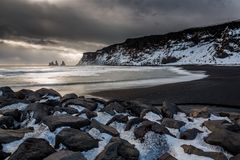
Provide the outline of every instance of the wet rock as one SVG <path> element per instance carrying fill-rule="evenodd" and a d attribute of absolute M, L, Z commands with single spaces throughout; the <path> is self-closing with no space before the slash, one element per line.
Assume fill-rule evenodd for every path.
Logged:
<path fill-rule="evenodd" d="M 79 113 L 77 109 L 70 107 L 63 107 L 55 106 L 54 108 L 54 112 L 58 111 L 61 112 L 65 112 L 69 114 L 78 114 Z"/>
<path fill-rule="evenodd" d="M 122 104 L 126 109 L 129 113 L 130 115 L 140 117 L 142 111 L 145 109 L 151 108 L 152 106 L 142 103 L 138 101 L 125 101 L 127 102 L 123 102 Z"/>
<path fill-rule="evenodd" d="M 1 92 L 0 97 L 9 98 L 15 98 L 15 94 L 13 90 L 9 87 L 5 86 L 7 87 L 0 87 L 0 94 Z"/>
<path fill-rule="evenodd" d="M 211 158 L 215 160 L 227 160 L 227 158 L 223 153 L 219 152 L 205 152 L 202 150 L 195 147 L 191 145 L 182 145 L 181 147 L 183 148 L 185 153 L 190 154 L 192 154 L 200 156 L 207 157 Z"/>
<path fill-rule="evenodd" d="M 136 125 L 144 121 L 147 121 L 147 119 L 139 118 L 132 118 L 134 119 L 130 119 L 127 123 L 125 129 L 125 131 L 127 131 L 131 129 L 133 125 Z"/>
<path fill-rule="evenodd" d="M 179 129 L 185 125 L 185 123 L 181 121 L 176 120 L 168 118 L 164 118 L 162 121 L 162 125 L 164 125 L 166 127 L 177 129 Z"/>
<path fill-rule="evenodd" d="M 239 153 L 240 149 L 240 134 L 238 133 L 232 132 L 226 129 L 218 129 L 216 130 L 215 130 L 211 133 L 204 139 L 206 143 L 214 145 L 217 145 L 222 147 L 229 152 L 234 155 L 237 155 Z"/>
<path fill-rule="evenodd" d="M 155 122 L 147 121 L 143 121 L 145 122 L 142 122 L 140 126 L 135 128 L 134 130 L 134 134 L 137 139 L 139 139 L 143 140 L 143 139 L 145 135 L 148 131 L 152 131 L 159 134 L 167 134 L 172 136 L 168 130 L 168 129 L 164 127 L 165 126 L 159 124 Z"/>
<path fill-rule="evenodd" d="M 97 156 L 95 160 L 138 160 L 139 155 L 139 151 L 131 144 L 125 140 L 123 140 L 117 137 L 113 137 L 107 146 L 105 146 L 105 149 Z"/>
<path fill-rule="evenodd" d="M 205 121 L 203 124 L 203 126 L 207 127 L 210 131 L 216 131 L 216 130 L 225 128 L 227 124 L 230 125 L 230 123 L 228 121 L 224 120 L 207 120 L 209 121 Z"/>
<path fill-rule="evenodd" d="M 125 107 L 118 103 L 119 102 L 113 101 L 115 102 L 112 102 L 105 106 L 102 110 L 103 111 L 113 116 L 113 114 L 114 116 L 116 112 L 119 113 L 126 113 L 126 111 Z"/>
<path fill-rule="evenodd" d="M 82 117 L 77 117 L 69 115 L 58 115 L 54 116 L 48 116 L 43 119 L 43 123 L 47 125 L 52 132 L 56 130 L 56 129 L 60 127 L 67 126 L 78 129 L 82 127 L 84 127 L 90 124 L 90 121 L 88 119 L 80 118 Z"/>
<path fill-rule="evenodd" d="M 185 131 L 180 133 L 180 137 L 181 139 L 190 140 L 194 140 L 198 134 L 198 133 L 202 133 L 203 132 L 195 128 L 191 129 L 189 129 Z"/>
<path fill-rule="evenodd" d="M 0 159 L 3 160 L 10 156 L 12 154 L 10 153 L 6 153 L 1 150 L 0 153 Z"/>
<path fill-rule="evenodd" d="M 12 142 L 18 140 L 22 139 L 24 137 L 25 133 L 33 132 L 33 128 L 25 128 L 23 129 L 14 130 L 6 129 L 0 129 L 0 144 L 4 144 Z"/>
<path fill-rule="evenodd" d="M 91 127 L 94 128 L 98 129 L 101 133 L 105 133 L 109 134 L 113 136 L 119 136 L 119 134 L 117 130 L 115 128 L 102 124 L 99 122 L 95 120 L 92 120 L 91 123 Z"/>
<path fill-rule="evenodd" d="M 235 156 L 231 158 L 229 159 L 231 160 L 240 160 L 240 154 L 239 154 Z"/>
<path fill-rule="evenodd" d="M 81 98 L 76 98 L 78 99 L 70 99 L 63 103 L 62 106 L 65 107 L 69 105 L 79 105 L 91 111 L 92 111 L 96 110 L 97 106 L 97 103 L 95 102 L 91 102 L 85 101 L 85 100 Z"/>
<path fill-rule="evenodd" d="M 0 119 L 0 128 L 6 129 L 6 128 L 10 129 L 8 128 L 14 128 L 14 118 L 10 116 L 1 116 Z"/>
<path fill-rule="evenodd" d="M 74 93 L 69 93 L 71 94 L 67 94 L 62 97 L 60 101 L 61 105 L 62 104 L 68 100 L 72 99 L 76 99 L 79 97 Z"/>
<path fill-rule="evenodd" d="M 190 110 L 189 116 L 193 117 L 194 118 L 200 118 L 198 117 L 205 118 L 209 118 L 210 116 L 210 114 L 207 107 L 203 107 L 205 108 L 195 109 L 191 109 L 191 112 Z"/>
<path fill-rule="evenodd" d="M 13 119 L 19 122 L 22 122 L 23 120 L 23 115 L 22 111 L 21 111 L 17 109 L 6 109 L 8 110 L 4 110 L 0 111 L 0 115 L 1 114 L 5 116 L 9 116 L 15 118 Z"/>
<path fill-rule="evenodd" d="M 64 128 L 62 131 L 57 134 L 56 139 L 56 143 L 55 145 L 57 149 L 61 143 L 65 146 L 70 150 L 75 151 L 87 151 L 91 149 L 99 147 L 98 146 L 98 140 L 95 139 L 88 134 L 88 133 L 80 131 L 80 130 L 69 128 Z"/>
<path fill-rule="evenodd" d="M 31 90 L 26 89 L 22 89 L 22 90 L 15 92 L 15 94 L 18 99 L 22 99 L 22 100 L 24 99 L 29 101 L 33 103 L 34 102 L 39 101 L 41 98 L 39 94 Z"/>
<path fill-rule="evenodd" d="M 173 118 L 173 114 L 174 115 L 175 113 L 176 115 L 179 110 L 176 104 L 170 102 L 164 101 L 163 104 L 163 106 L 161 110 L 162 116 L 166 118 Z"/>
<path fill-rule="evenodd" d="M 36 123 L 39 123 L 41 121 L 47 116 L 52 114 L 53 110 L 54 107 L 44 104 L 38 103 L 33 103 L 31 104 L 27 107 L 25 111 L 29 113 L 32 112 L 33 112 L 33 118 L 37 119 L 36 120 Z"/>
<path fill-rule="evenodd" d="M 84 114 L 85 113 L 88 119 L 92 119 L 93 117 L 97 117 L 97 113 L 94 112 L 87 109 L 85 109 L 81 112 L 80 113 L 80 114 Z"/>
<path fill-rule="evenodd" d="M 144 109 L 143 109 L 140 115 L 140 118 L 144 118 L 144 117 L 148 112 L 152 112 L 160 116 L 161 117 L 162 117 L 161 112 L 161 111 L 154 107 L 150 107 L 152 108 Z"/>
<path fill-rule="evenodd" d="M 162 155 L 158 160 L 177 160 L 177 159 L 168 153 L 166 153 Z"/>
<path fill-rule="evenodd" d="M 41 160 L 53 153 L 55 152 L 54 148 L 51 147 L 47 141 L 43 139 L 29 138 L 30 139 L 26 139 L 18 148 L 10 157 L 9 160 Z"/>
<path fill-rule="evenodd" d="M 106 105 L 108 103 L 104 100 L 99 98 L 93 97 L 89 98 L 87 98 L 93 101 L 101 104 Z"/>
<path fill-rule="evenodd" d="M 61 95 L 56 91 L 52 89 L 42 88 L 36 91 L 35 92 L 41 96 L 41 97 L 46 96 L 61 97 Z"/>
<path fill-rule="evenodd" d="M 128 121 L 128 116 L 126 115 L 127 116 L 123 115 L 114 115 L 116 116 L 112 117 L 113 118 L 109 120 L 106 124 L 106 125 L 110 125 L 112 123 L 116 121 L 116 122 L 121 123 L 127 123 Z"/>
<path fill-rule="evenodd" d="M 75 152 L 67 150 L 62 150 L 57 152 L 56 152 L 52 154 L 45 158 L 43 159 L 46 160 L 87 160 L 82 154 L 81 152 Z"/>

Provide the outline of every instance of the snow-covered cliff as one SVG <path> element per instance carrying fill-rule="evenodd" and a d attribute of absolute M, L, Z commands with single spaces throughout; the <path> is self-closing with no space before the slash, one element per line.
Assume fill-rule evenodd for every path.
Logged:
<path fill-rule="evenodd" d="M 119 44 L 112 45 L 108 47 L 102 49 L 95 52 L 84 53 L 84 54 L 78 65 L 155 65 L 170 64 L 174 65 L 191 64 L 230 64 L 228 65 L 240 64 L 240 21 L 234 21 L 229 23 L 213 26 L 197 28 L 193 28 L 178 32 L 170 33 L 163 35 L 157 35 L 138 38 L 128 39 L 124 42 Z"/>

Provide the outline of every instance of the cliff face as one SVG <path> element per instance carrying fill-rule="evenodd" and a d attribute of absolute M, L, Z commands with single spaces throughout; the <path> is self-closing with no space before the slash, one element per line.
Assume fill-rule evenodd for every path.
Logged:
<path fill-rule="evenodd" d="M 231 22 L 219 25 L 206 27 L 197 28 L 193 28 L 178 32 L 170 33 L 163 35 L 156 35 L 143 37 L 139 38 L 129 39 L 122 43 L 113 45 L 102 49 L 95 52 L 85 53 L 84 54 L 78 65 L 154 65 L 171 64 L 175 65 L 188 64 L 240 64 L 240 21 Z"/>

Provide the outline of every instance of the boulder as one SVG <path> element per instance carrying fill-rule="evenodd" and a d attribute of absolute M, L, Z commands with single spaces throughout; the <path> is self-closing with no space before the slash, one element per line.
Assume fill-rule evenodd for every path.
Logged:
<path fill-rule="evenodd" d="M 106 125 L 110 125 L 112 123 L 116 121 L 116 122 L 121 123 L 127 123 L 128 121 L 128 116 L 126 115 L 127 116 L 123 115 L 116 115 L 110 119 L 106 124 Z"/>
<path fill-rule="evenodd" d="M 161 117 L 162 117 L 161 112 L 161 111 L 154 107 L 150 107 L 152 108 L 144 109 L 143 109 L 140 115 L 140 118 L 144 118 L 144 117 L 148 112 L 152 112 L 160 116 Z"/>
<path fill-rule="evenodd" d="M 24 99 L 29 101 L 33 103 L 34 102 L 39 101 L 41 98 L 39 94 L 31 90 L 26 89 L 22 89 L 22 90 L 15 92 L 15 96 L 19 99 L 25 100 Z"/>
<path fill-rule="evenodd" d="M 10 156 L 12 154 L 10 153 L 6 153 L 1 150 L 0 151 L 0 159 L 3 160 Z"/>
<path fill-rule="evenodd" d="M 170 102 L 164 101 L 163 104 L 163 106 L 161 110 L 162 116 L 166 118 L 173 118 L 173 114 L 174 115 L 175 113 L 176 115 L 179 110 L 176 104 Z"/>
<path fill-rule="evenodd" d="M 129 120 L 126 125 L 125 130 L 126 131 L 130 130 L 134 124 L 135 125 L 136 125 L 144 121 L 147 121 L 147 119 L 139 118 L 133 118 Z"/>
<path fill-rule="evenodd" d="M 54 148 L 52 148 L 50 144 L 44 139 L 28 138 L 30 139 L 26 139 L 10 157 L 9 160 L 41 160 L 53 153 L 55 152 Z"/>
<path fill-rule="evenodd" d="M 6 129 L 0 129 L 0 144 L 4 144 L 12 142 L 18 140 L 22 139 L 24 137 L 25 133 L 33 132 L 33 128 L 25 128 L 23 129 L 14 130 Z"/>
<path fill-rule="evenodd" d="M 88 119 L 92 119 L 93 117 L 97 117 L 97 113 L 94 112 L 87 109 L 84 109 L 84 110 L 80 112 L 80 114 L 84 114 L 85 113 Z"/>
<path fill-rule="evenodd" d="M 189 114 L 190 117 L 197 118 L 201 117 L 202 118 L 209 118 L 210 116 L 210 114 L 207 107 L 205 107 L 203 108 L 195 109 L 191 109 L 190 113 Z"/>
<path fill-rule="evenodd" d="M 7 87 L 0 87 L 0 97 L 9 98 L 15 98 L 15 94 L 13 90 L 9 87 L 5 86 Z"/>
<path fill-rule="evenodd" d="M 9 116 L 15 118 L 13 119 L 19 122 L 22 122 L 23 120 L 23 115 L 22 111 L 21 111 L 17 109 L 9 109 L 5 110 L 1 110 L 0 113 L 1 114 L 5 116 Z"/>
<path fill-rule="evenodd" d="M 140 126 L 136 127 L 134 130 L 134 134 L 137 139 L 139 139 L 143 140 L 145 135 L 148 131 L 152 131 L 159 134 L 167 134 L 173 136 L 168 130 L 168 129 L 164 127 L 165 126 L 159 124 L 155 122 L 147 121 L 143 121 Z"/>
<path fill-rule="evenodd" d="M 230 158 L 230 160 L 240 160 L 240 154 L 239 154 L 235 156 Z"/>
<path fill-rule="evenodd" d="M 56 142 L 55 147 L 58 148 L 61 143 L 65 146 L 70 150 L 75 151 L 87 151 L 98 147 L 98 140 L 97 140 L 92 137 L 87 133 L 76 129 L 70 128 L 65 128 L 57 134 L 56 138 Z"/>
<path fill-rule="evenodd" d="M 230 125 L 230 123 L 228 121 L 224 120 L 207 120 L 209 121 L 205 121 L 203 124 L 203 126 L 207 127 L 210 131 L 215 131 L 219 129 L 223 129 L 226 128 L 226 125 Z"/>
<path fill-rule="evenodd" d="M 56 152 L 43 159 L 44 160 L 87 160 L 82 154 L 81 152 L 75 152 L 67 150 L 62 150 L 57 152 Z"/>
<path fill-rule="evenodd" d="M 29 112 L 33 112 L 33 118 L 37 119 L 36 120 L 35 124 L 36 123 L 39 123 L 40 122 L 47 116 L 52 114 L 53 110 L 54 107 L 44 104 L 38 103 L 33 103 L 31 104 L 27 107 L 25 111 L 29 113 Z"/>
<path fill-rule="evenodd" d="M 168 118 L 164 118 L 162 121 L 162 125 L 164 125 L 166 127 L 177 129 L 179 129 L 185 125 L 185 122 L 180 121 Z"/>
<path fill-rule="evenodd" d="M 94 128 L 98 129 L 101 133 L 105 133 L 109 134 L 113 136 L 119 136 L 119 135 L 118 131 L 114 128 L 113 127 L 102 124 L 99 122 L 95 120 L 92 120 L 91 123 L 91 127 Z"/>
<path fill-rule="evenodd" d="M 67 94 L 62 97 L 60 101 L 61 105 L 62 104 L 68 100 L 72 99 L 76 99 L 79 97 L 74 93 L 69 93 L 71 94 Z"/>
<path fill-rule="evenodd" d="M 185 131 L 180 133 L 180 137 L 181 139 L 190 140 L 194 140 L 196 137 L 198 133 L 202 133 L 203 132 L 195 128 L 191 129 L 189 129 Z"/>
<path fill-rule="evenodd" d="M 240 150 L 240 134 L 238 133 L 233 132 L 226 129 L 218 129 L 216 130 L 215 130 L 211 133 L 204 139 L 206 143 L 214 145 L 217 145 L 222 147 L 227 151 L 232 154 L 235 155 L 239 154 Z"/>
<path fill-rule="evenodd" d="M 177 160 L 177 159 L 168 153 L 166 153 L 162 155 L 158 160 Z"/>
<path fill-rule="evenodd" d="M 14 128 L 14 118 L 10 116 L 1 116 L 0 119 L 0 128 L 6 129 L 13 128 Z"/>
<path fill-rule="evenodd" d="M 65 107 L 69 105 L 79 105 L 83 107 L 88 109 L 88 110 L 92 111 L 96 110 L 97 106 L 97 103 L 95 102 L 91 102 L 84 100 L 86 99 L 81 98 L 78 98 L 74 99 L 70 99 L 66 101 L 61 105 L 64 107 Z"/>
<path fill-rule="evenodd" d="M 40 97 L 46 96 L 61 97 L 61 95 L 56 91 L 52 89 L 42 88 L 40 89 L 35 91 L 36 93 L 40 95 Z"/>
<path fill-rule="evenodd" d="M 97 156 L 95 160 L 138 160 L 139 156 L 139 151 L 131 144 L 127 141 L 119 138 L 120 137 L 115 137 L 111 139 L 111 140 L 107 146 L 105 146 L 105 149 Z"/>
<path fill-rule="evenodd" d="M 80 118 L 82 117 L 77 117 L 69 115 L 58 115 L 54 116 L 48 116 L 43 119 L 43 123 L 47 125 L 52 132 L 56 130 L 56 129 L 60 127 L 67 126 L 78 129 L 82 127 L 84 127 L 90 124 L 90 121 L 88 119 Z"/>
<path fill-rule="evenodd" d="M 112 102 L 105 106 L 102 110 L 102 111 L 107 113 L 113 116 L 113 114 L 114 116 L 116 112 L 119 113 L 126 113 L 126 111 L 125 107 L 118 103 L 119 102 L 113 101 L 115 102 Z"/>
<path fill-rule="evenodd" d="M 138 101 L 127 101 L 122 103 L 121 103 L 126 109 L 129 113 L 129 114 L 133 116 L 140 117 L 142 111 L 145 109 L 151 108 L 153 106 L 145 104 Z"/>
<path fill-rule="evenodd" d="M 219 152 L 205 152 L 202 150 L 191 145 L 182 145 L 181 147 L 183 148 L 185 153 L 190 154 L 192 154 L 200 156 L 207 157 L 211 158 L 215 160 L 228 160 L 228 159 L 223 153 Z"/>

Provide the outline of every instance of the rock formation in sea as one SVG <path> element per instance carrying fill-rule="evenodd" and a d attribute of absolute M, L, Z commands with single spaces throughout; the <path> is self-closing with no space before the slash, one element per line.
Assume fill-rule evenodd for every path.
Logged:
<path fill-rule="evenodd" d="M 124 42 L 106 47 L 95 52 L 84 53 L 82 58 L 77 65 L 164 65 L 169 64 L 173 65 L 192 64 L 232 64 L 230 65 L 240 64 L 240 20 L 213 26 L 193 28 L 178 32 L 170 33 L 163 35 L 155 35 L 137 38 L 128 39 Z"/>
<path fill-rule="evenodd" d="M 88 98 L 81 96 L 79 97 L 73 93 L 62 96 L 56 90 L 43 88 L 35 91 L 25 89 L 15 92 L 10 87 L 0 87 L 0 159 L 17 160 L 15 159 L 24 160 L 36 159 L 53 160 L 64 159 L 95 160 L 117 159 L 126 160 L 164 160 L 168 159 L 175 160 L 193 160 L 212 159 L 216 160 L 239 159 L 240 155 L 240 114 L 228 112 L 213 113 L 209 111 L 207 107 L 199 108 L 194 108 L 186 112 L 176 104 L 168 102 L 163 102 L 163 105 L 155 106 L 148 104 L 144 104 L 138 101 L 111 100 L 107 101 L 97 98 Z"/>
<path fill-rule="evenodd" d="M 61 66 L 66 66 L 66 63 L 63 61 L 62 60 Z"/>

